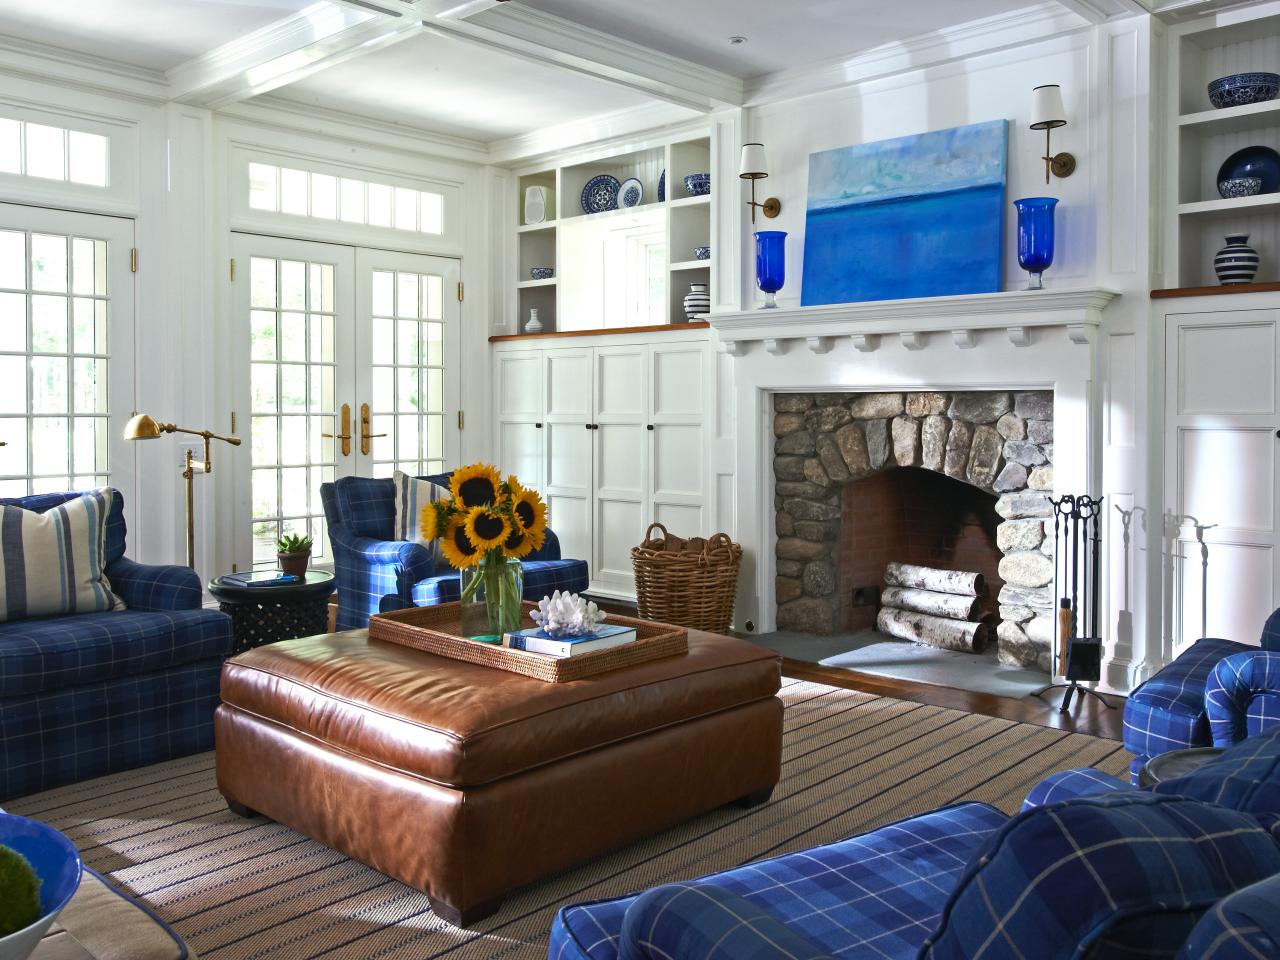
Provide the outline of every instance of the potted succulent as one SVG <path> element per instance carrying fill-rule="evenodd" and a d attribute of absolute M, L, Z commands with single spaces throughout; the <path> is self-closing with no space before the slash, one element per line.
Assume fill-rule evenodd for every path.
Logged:
<path fill-rule="evenodd" d="M 278 559 L 279 567 L 285 574 L 294 575 L 300 578 L 304 578 L 309 564 L 313 541 L 310 536 L 300 536 L 293 533 L 277 539 Z"/>

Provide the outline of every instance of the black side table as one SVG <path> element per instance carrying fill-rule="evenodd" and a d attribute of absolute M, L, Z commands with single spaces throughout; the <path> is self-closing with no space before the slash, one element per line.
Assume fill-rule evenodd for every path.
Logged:
<path fill-rule="evenodd" d="M 207 585 L 210 593 L 219 600 L 220 609 L 232 617 L 234 637 L 233 655 L 267 644 L 283 640 L 326 633 L 328 628 L 328 599 L 335 589 L 335 579 L 332 573 L 312 570 L 307 572 L 302 582 L 276 586 L 251 587 L 218 576 Z"/>
<path fill-rule="evenodd" d="M 1192 773 L 1204 764 L 1225 752 L 1223 748 L 1206 747 L 1173 750 L 1153 757 L 1139 770 L 1139 787 L 1150 788 L 1162 782 Z"/>

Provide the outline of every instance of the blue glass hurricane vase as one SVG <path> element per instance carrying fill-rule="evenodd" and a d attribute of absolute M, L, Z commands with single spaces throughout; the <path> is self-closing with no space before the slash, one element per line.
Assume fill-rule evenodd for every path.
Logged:
<path fill-rule="evenodd" d="M 785 245 L 786 231 L 761 231 L 755 233 L 756 243 L 756 277 L 759 288 L 766 294 L 766 300 L 762 308 L 777 308 L 775 293 L 782 288 L 785 282 Z"/>
<path fill-rule="evenodd" d="M 1052 265 L 1054 254 L 1054 211 L 1058 202 L 1057 198 L 1033 197 L 1013 201 L 1018 213 L 1018 257 L 1020 266 L 1031 275 L 1027 289 L 1043 289 L 1042 273 Z"/>

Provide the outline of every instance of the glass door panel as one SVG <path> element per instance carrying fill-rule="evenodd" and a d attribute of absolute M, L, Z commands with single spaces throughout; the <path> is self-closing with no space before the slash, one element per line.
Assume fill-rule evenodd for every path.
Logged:
<path fill-rule="evenodd" d="M 111 426 L 110 417 L 127 418 L 133 401 L 133 281 L 128 259 L 134 236 L 132 221 L 0 203 L 0 442 L 0 496 L 94 488 L 111 483 L 132 494 L 133 458 Z"/>

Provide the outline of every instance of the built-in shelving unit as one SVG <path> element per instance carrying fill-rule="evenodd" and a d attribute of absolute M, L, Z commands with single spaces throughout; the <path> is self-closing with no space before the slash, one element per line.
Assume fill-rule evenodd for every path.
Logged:
<path fill-rule="evenodd" d="M 572 160 L 553 167 L 522 171 L 516 176 L 517 198 L 515 305 L 514 329 L 522 335 L 531 309 L 537 309 L 544 333 L 567 332 L 606 333 L 625 329 L 618 323 L 602 326 L 607 318 L 594 311 L 581 309 L 564 291 L 582 277 L 572 271 L 601 271 L 601 257 L 583 256 L 579 232 L 598 225 L 622 236 L 629 229 L 648 232 L 655 250 L 660 239 L 666 252 L 651 281 L 666 285 L 660 309 L 648 311 L 651 322 L 627 322 L 625 330 L 650 330 L 655 323 L 686 324 L 683 301 L 693 283 L 711 284 L 714 259 L 696 260 L 694 247 L 709 245 L 716 185 L 712 183 L 712 194 L 691 196 L 684 186 L 685 175 L 713 170 L 711 136 L 685 135 L 650 143 L 633 150 L 577 162 Z M 591 215 L 582 212 L 580 197 L 585 184 L 599 174 L 608 174 L 622 181 L 636 177 L 645 191 L 640 205 Z M 540 186 L 548 191 L 547 220 L 537 223 L 524 223 L 524 195 L 529 186 Z M 532 267 L 550 267 L 556 271 L 553 279 L 537 281 L 529 279 Z M 659 200 L 659 180 L 666 171 L 665 195 Z"/>
<path fill-rule="evenodd" d="M 1208 82 L 1236 72 L 1275 71 L 1280 59 L 1280 16 L 1273 5 L 1259 7 L 1259 12 L 1272 14 L 1250 18 L 1247 10 L 1211 14 L 1169 28 L 1169 104 L 1167 153 L 1170 169 L 1167 187 L 1168 228 L 1165 279 L 1170 288 L 1195 288 L 1216 283 L 1212 260 L 1229 233 L 1246 233 L 1261 256 L 1260 282 L 1280 279 L 1280 193 L 1222 200 L 1217 189 L 1217 170 L 1232 153 L 1246 146 L 1258 145 L 1280 150 L 1280 99 L 1215 110 L 1207 97 Z"/>

